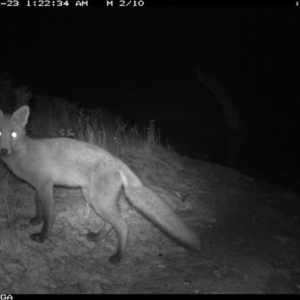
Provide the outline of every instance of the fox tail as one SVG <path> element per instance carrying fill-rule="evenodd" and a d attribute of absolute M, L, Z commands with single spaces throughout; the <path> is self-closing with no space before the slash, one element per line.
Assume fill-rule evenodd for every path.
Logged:
<path fill-rule="evenodd" d="M 125 191 L 125 194 L 134 207 L 139 211 L 156 226 L 167 236 L 174 241 L 190 250 L 199 252 L 201 249 L 201 243 L 199 238 L 194 231 L 191 230 L 176 214 L 172 209 L 168 206 L 153 192 L 142 184 L 138 177 L 137 177 L 127 166 L 120 171 L 122 177 Z"/>

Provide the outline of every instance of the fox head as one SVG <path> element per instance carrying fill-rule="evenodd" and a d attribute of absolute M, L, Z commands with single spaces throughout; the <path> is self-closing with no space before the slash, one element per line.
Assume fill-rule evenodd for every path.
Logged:
<path fill-rule="evenodd" d="M 25 105 L 18 109 L 11 115 L 4 115 L 0 109 L 0 156 L 4 157 L 8 156 L 16 149 L 21 145 L 23 141 L 26 134 L 25 129 L 28 120 L 29 112 L 29 107 Z"/>

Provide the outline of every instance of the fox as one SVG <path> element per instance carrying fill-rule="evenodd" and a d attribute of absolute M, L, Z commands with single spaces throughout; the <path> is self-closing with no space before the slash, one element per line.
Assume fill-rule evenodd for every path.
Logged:
<path fill-rule="evenodd" d="M 179 245 L 196 252 L 200 252 L 202 247 L 200 239 L 196 233 L 160 198 L 156 194 L 143 184 L 136 174 L 122 161 L 104 149 L 86 142 L 64 137 L 48 138 L 33 138 L 28 135 L 25 128 L 30 112 L 29 106 L 25 105 L 18 109 L 11 115 L 6 115 L 0 109 L 0 156 L 2 161 L 15 176 L 23 180 L 33 187 L 35 191 L 35 216 L 28 221 L 32 225 L 38 225 L 43 223 L 41 231 L 30 235 L 31 240 L 41 243 L 47 239 L 51 231 L 54 221 L 55 209 L 55 202 L 53 196 L 53 186 L 59 186 L 73 188 L 80 188 L 84 199 L 103 220 L 103 225 L 99 232 L 88 232 L 86 238 L 90 241 L 98 243 L 102 240 L 114 229 L 117 235 L 117 241 L 116 252 L 108 259 L 111 263 L 116 264 L 121 262 L 125 254 L 129 232 L 129 226 L 121 216 L 118 205 L 119 199 L 127 199 L 133 207 L 158 228 L 168 237 Z"/>

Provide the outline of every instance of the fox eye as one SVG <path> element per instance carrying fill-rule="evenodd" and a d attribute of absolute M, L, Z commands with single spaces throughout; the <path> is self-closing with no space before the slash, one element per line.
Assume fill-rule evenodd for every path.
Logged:
<path fill-rule="evenodd" d="M 15 138 L 17 137 L 17 133 L 16 132 L 12 132 L 11 135 L 14 139 Z"/>

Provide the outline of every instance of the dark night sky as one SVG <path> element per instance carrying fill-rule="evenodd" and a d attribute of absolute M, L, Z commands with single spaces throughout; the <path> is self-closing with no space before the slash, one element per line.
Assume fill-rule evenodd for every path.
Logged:
<path fill-rule="evenodd" d="M 163 119 L 164 114 L 181 111 L 192 118 L 197 117 L 205 122 L 216 123 L 215 128 L 225 126 L 222 120 L 222 113 L 215 98 L 197 81 L 196 67 L 206 74 L 212 71 L 231 99 L 241 118 L 245 136 L 244 155 L 259 168 L 269 168 L 270 172 L 289 173 L 291 178 L 299 176 L 299 95 L 300 18 L 298 8 L 213 8 L 191 7 L 154 7 L 131 9 L 104 8 L 34 9 L 0 9 L 1 42 L 0 75 L 8 73 L 15 83 L 30 86 L 34 94 L 61 96 L 86 106 L 101 106 L 129 116 L 144 116 L 148 118 Z M 177 124 L 179 131 L 187 128 Z"/>

